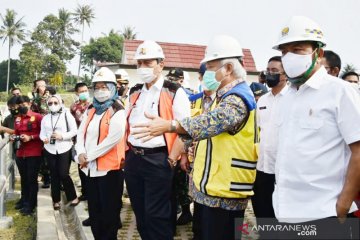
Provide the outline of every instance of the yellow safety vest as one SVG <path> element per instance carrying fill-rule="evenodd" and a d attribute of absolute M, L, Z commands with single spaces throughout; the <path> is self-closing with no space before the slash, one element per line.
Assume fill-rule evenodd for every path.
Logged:
<path fill-rule="evenodd" d="M 253 195 L 253 184 L 255 180 L 257 156 L 255 148 L 255 144 L 258 140 L 255 118 L 256 103 L 252 93 L 248 85 L 244 83 L 240 83 L 223 96 L 220 101 L 233 93 L 242 98 L 246 105 L 249 113 L 247 121 L 240 131 L 234 134 L 224 132 L 216 136 L 206 139 L 200 141 L 197 146 L 193 172 L 193 180 L 196 188 L 203 193 L 210 196 L 225 198 L 246 198 Z"/>
<path fill-rule="evenodd" d="M 204 109 L 203 108 L 203 96 L 192 102 L 191 103 L 191 117 L 194 117 L 199 115 L 203 113 Z M 215 100 L 211 103 L 210 110 L 210 111 L 214 109 L 216 105 L 215 102 L 216 102 Z"/>

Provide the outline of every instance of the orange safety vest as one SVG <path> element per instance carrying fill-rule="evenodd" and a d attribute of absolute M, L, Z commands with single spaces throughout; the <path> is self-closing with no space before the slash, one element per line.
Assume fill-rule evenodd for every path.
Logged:
<path fill-rule="evenodd" d="M 125 158 L 125 136 L 123 136 L 119 143 L 118 143 L 108 152 L 102 156 L 96 159 L 97 166 L 97 170 L 116 170 L 121 169 Z M 109 109 L 107 109 L 100 121 L 99 132 L 98 144 L 100 144 L 107 136 L 109 132 L 109 125 L 111 117 L 119 110 L 125 109 L 120 102 L 116 101 Z M 95 108 L 90 108 L 88 112 L 88 116 L 87 120 L 85 124 L 84 139 L 86 139 L 86 134 L 88 126 L 93 117 L 95 113 Z"/>
<path fill-rule="evenodd" d="M 161 90 L 158 109 L 160 117 L 167 120 L 174 120 L 172 107 L 176 92 L 180 87 L 180 85 L 166 80 L 164 80 L 164 84 Z M 137 84 L 130 90 L 130 94 L 129 99 L 130 107 L 127 116 L 128 120 L 134 106 L 140 95 L 143 84 Z M 164 136 L 169 155 L 170 154 L 172 147 L 177 136 L 177 133 L 165 133 Z M 129 126 L 127 126 L 128 131 L 127 132 L 129 135 Z"/>

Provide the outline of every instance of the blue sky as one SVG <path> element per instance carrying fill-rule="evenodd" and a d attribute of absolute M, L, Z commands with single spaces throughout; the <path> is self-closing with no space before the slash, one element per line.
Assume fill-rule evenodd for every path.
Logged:
<path fill-rule="evenodd" d="M 130 25 L 134 27 L 139 39 L 150 39 L 158 41 L 198 44 L 206 44 L 214 36 L 218 34 L 227 34 L 237 38 L 243 47 L 251 49 L 258 70 L 264 69 L 269 58 L 280 53 L 271 49 L 276 40 L 282 25 L 288 21 L 292 15 L 303 15 L 313 19 L 322 27 L 328 43 L 326 49 L 330 49 L 338 53 L 342 59 L 343 64 L 353 63 L 360 72 L 360 1 L 356 0 L 289 0 L 224 0 L 220 1 L 206 0 L 133 0 L 129 1 L 113 0 L 31 0 L 0 0 L 0 13 L 4 13 L 6 8 L 14 9 L 20 18 L 22 15 L 29 29 L 33 29 L 44 16 L 50 13 L 57 14 L 58 9 L 63 7 L 70 10 L 76 9 L 77 4 L 90 4 L 95 10 L 96 18 L 90 28 L 85 27 L 85 40 L 88 41 L 90 37 L 98 37 L 112 29 L 117 30 L 122 30 L 124 26 Z M 0 45 L 0 61 L 7 59 L 7 45 Z M 72 72 L 76 73 L 78 58 L 67 65 Z M 12 50 L 11 58 L 17 58 L 21 47 L 17 45 Z M 80 40 L 80 34 L 75 37 Z"/>

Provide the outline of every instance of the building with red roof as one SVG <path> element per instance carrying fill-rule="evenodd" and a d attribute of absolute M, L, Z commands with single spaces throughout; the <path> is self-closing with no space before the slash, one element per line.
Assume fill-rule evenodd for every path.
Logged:
<path fill-rule="evenodd" d="M 206 46 L 202 45 L 186 44 L 179 43 L 157 42 L 163 49 L 165 57 L 165 64 L 164 75 L 166 75 L 169 70 L 175 68 L 180 68 L 189 73 L 190 77 L 190 81 L 189 83 L 192 88 L 196 88 L 198 84 L 197 77 L 198 77 L 197 73 L 200 66 L 200 61 L 204 58 Z M 144 41 L 140 40 L 125 40 L 123 45 L 122 58 L 121 63 L 99 63 L 97 67 L 106 66 L 115 71 L 119 68 L 124 69 L 129 73 L 131 85 L 132 85 L 138 82 L 136 78 L 136 61 L 134 57 L 137 47 Z M 243 59 L 245 68 L 247 71 L 249 81 L 257 81 L 258 72 L 252 55 L 250 49 L 243 49 L 244 56 Z"/>

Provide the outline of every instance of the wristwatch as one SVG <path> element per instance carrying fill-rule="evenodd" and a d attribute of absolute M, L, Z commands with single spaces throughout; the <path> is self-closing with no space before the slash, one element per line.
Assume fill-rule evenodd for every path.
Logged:
<path fill-rule="evenodd" d="M 171 120 L 170 132 L 176 132 L 176 120 Z"/>

